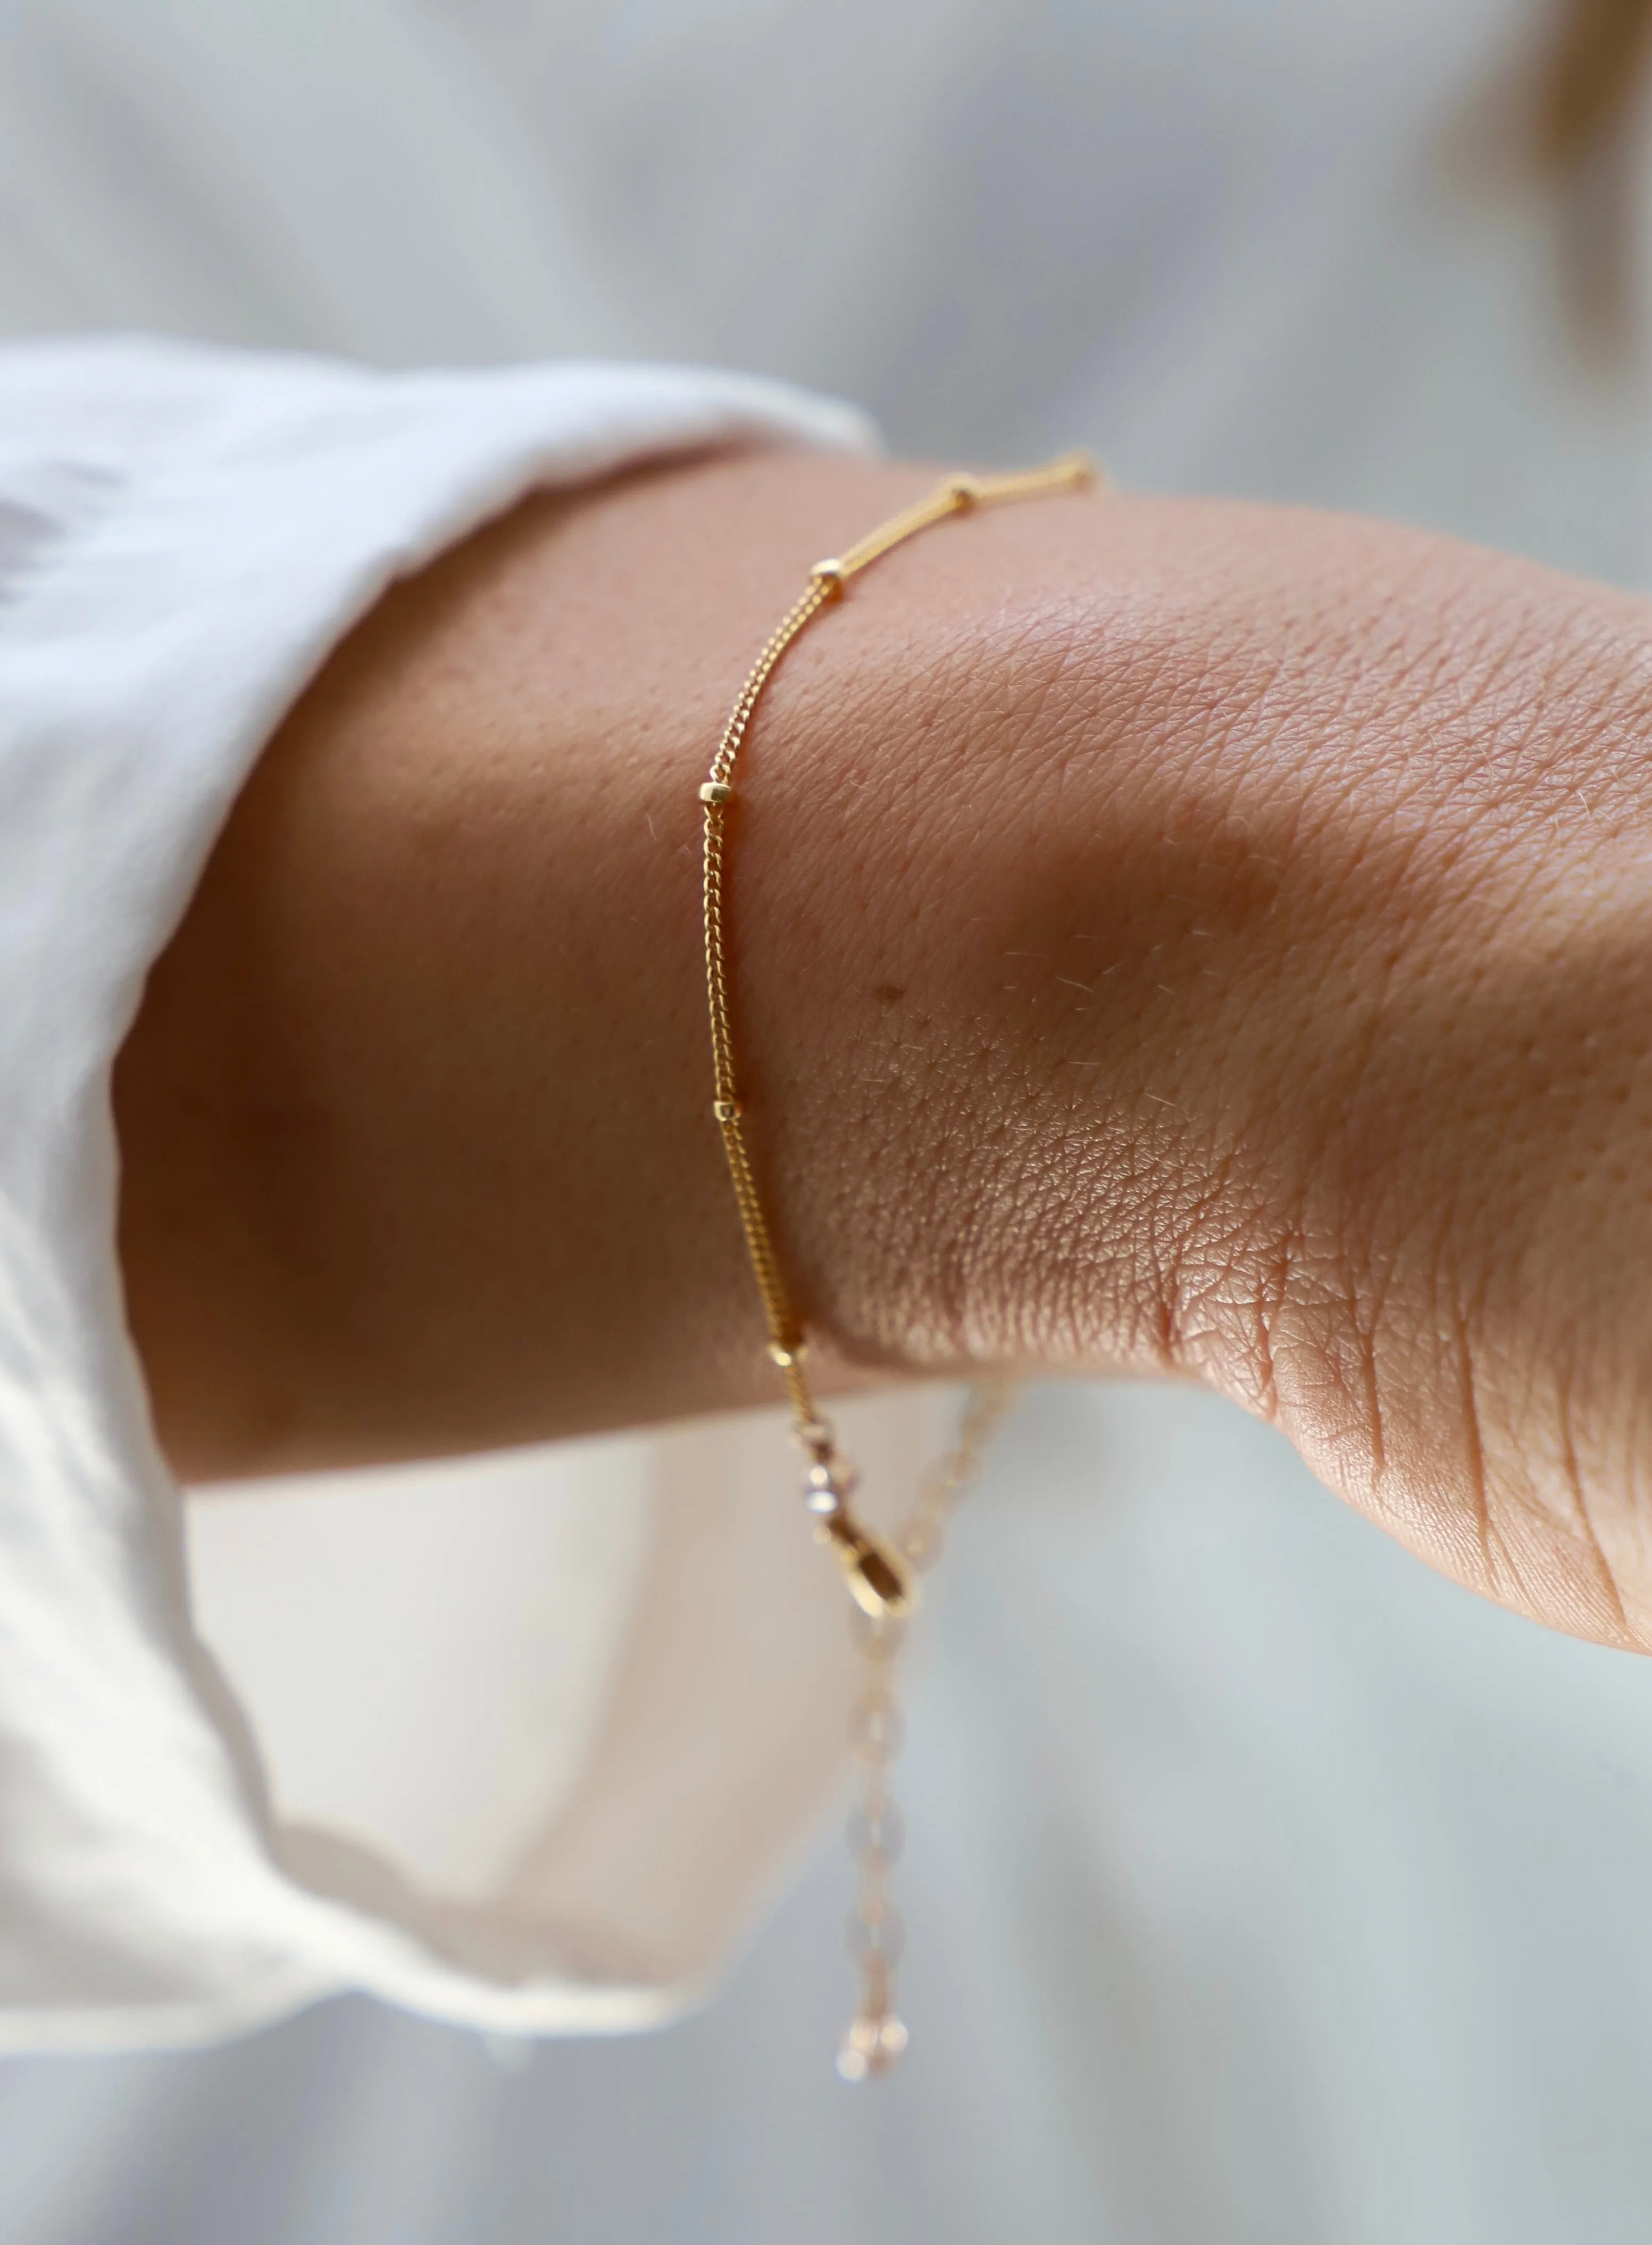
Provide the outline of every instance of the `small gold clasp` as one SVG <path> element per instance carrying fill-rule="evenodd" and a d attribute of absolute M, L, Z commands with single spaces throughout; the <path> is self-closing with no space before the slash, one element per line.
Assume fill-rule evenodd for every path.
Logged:
<path fill-rule="evenodd" d="M 867 1531 L 845 1510 L 839 1510 L 822 1523 L 843 1572 L 849 1590 L 862 1611 L 873 1619 L 900 1619 L 911 1611 L 916 1598 L 915 1584 L 903 1562 L 884 1543 Z"/>

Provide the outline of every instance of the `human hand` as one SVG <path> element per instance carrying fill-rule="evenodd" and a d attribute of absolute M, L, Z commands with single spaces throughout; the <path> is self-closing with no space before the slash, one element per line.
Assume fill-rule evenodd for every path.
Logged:
<path fill-rule="evenodd" d="M 1635 600 L 1416 532 L 1308 514 L 1111 497 L 972 515 L 880 563 L 789 657 L 751 738 L 735 844 L 734 929 L 751 1128 L 796 1292 L 839 1379 L 984 1368 L 1165 1373 L 1204 1380 L 1278 1422 L 1326 1480 L 1447 1571 L 1561 1628 L 1637 1645 L 1652 1634 L 1642 1385 L 1652 1355 L 1649 889 L 1652 612 Z M 342 650 L 266 756 L 152 987 L 118 1075 L 128 1285 L 163 1433 L 184 1470 L 223 1471 L 473 1446 L 765 1397 L 758 1325 L 711 1118 L 698 946 L 697 786 L 733 688 L 809 566 L 924 486 L 927 472 L 774 454 L 678 469 L 529 506 L 395 594 Z"/>

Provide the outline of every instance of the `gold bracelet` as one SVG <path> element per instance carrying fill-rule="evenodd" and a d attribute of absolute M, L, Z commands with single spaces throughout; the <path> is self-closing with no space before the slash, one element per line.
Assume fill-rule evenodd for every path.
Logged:
<path fill-rule="evenodd" d="M 915 1604 L 917 1571 L 934 1563 L 951 1508 L 974 1477 L 993 1428 L 1010 1401 L 1007 1391 L 993 1384 L 972 1390 L 956 1446 L 924 1476 L 911 1516 L 892 1543 L 871 1534 L 850 1504 L 857 1478 L 817 1409 L 804 1368 L 808 1340 L 791 1303 L 748 1156 L 736 1068 L 726 934 L 729 817 L 736 797 L 732 775 L 762 693 L 785 654 L 823 609 L 842 599 L 848 580 L 911 538 L 946 519 L 985 505 L 1092 486 L 1100 472 L 1087 453 L 1072 453 L 1032 471 L 1003 475 L 949 475 L 931 495 L 892 517 L 838 557 L 816 563 L 805 590 L 763 646 L 733 707 L 699 797 L 703 808 L 705 956 L 714 1089 L 713 1103 L 768 1331 L 768 1353 L 782 1378 L 794 1420 L 794 1436 L 808 1458 L 803 1501 L 843 1568 L 869 1665 L 869 1679 L 850 1719 L 850 1746 L 864 1780 L 849 1828 L 863 1877 L 850 1936 L 861 1983 L 859 2009 L 838 2055 L 838 2072 L 852 2081 L 887 2072 L 906 2045 L 907 2031 L 894 2010 L 894 1975 L 902 1931 L 888 1892 L 897 1827 L 887 1775 L 898 1746 L 899 1719 L 891 1679 L 904 1622 Z"/>

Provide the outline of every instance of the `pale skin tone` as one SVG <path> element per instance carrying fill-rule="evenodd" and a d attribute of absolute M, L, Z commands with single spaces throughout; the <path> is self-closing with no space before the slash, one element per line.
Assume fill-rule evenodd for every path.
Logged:
<path fill-rule="evenodd" d="M 1160 1373 L 1205 1381 L 1276 1422 L 1330 1485 L 1451 1575 L 1550 1624 L 1620 1645 L 1652 1640 L 1652 607 L 1451 542 L 1346 518 L 1115 496 L 1050 499 L 948 523 L 877 565 L 789 656 L 750 740 L 733 836 L 735 989 L 751 1139 L 826 1386 L 972 1370 Z M 931 471 L 778 453 L 679 465 L 524 507 L 389 596 L 339 652 L 266 753 L 151 987 L 116 1075 L 130 1307 L 166 1450 L 186 1477 L 468 1449 L 773 1399 L 774 1386 L 708 1103 L 695 794 L 729 700 L 809 566 L 928 485 Z"/>

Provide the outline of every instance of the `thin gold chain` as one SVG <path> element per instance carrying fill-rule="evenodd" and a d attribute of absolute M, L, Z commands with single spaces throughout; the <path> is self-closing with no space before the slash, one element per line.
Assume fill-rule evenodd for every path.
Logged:
<path fill-rule="evenodd" d="M 1090 486 L 1099 473 L 1088 454 L 1071 453 L 1030 471 L 999 475 L 950 475 L 927 497 L 890 518 L 841 555 L 816 564 L 805 589 L 760 650 L 730 713 L 700 795 L 704 821 L 704 938 L 715 1116 L 768 1331 L 768 1353 L 782 1375 L 794 1420 L 794 1436 L 808 1458 L 804 1496 L 821 1538 L 833 1548 L 856 1610 L 868 1677 L 851 1721 L 850 1746 L 863 1778 L 850 1833 L 863 1878 L 850 1936 L 861 1978 L 861 2008 L 840 2052 L 839 2071 L 853 2080 L 886 2071 L 906 2045 L 906 2030 L 893 2009 L 893 1978 L 901 1930 L 888 1889 L 897 1828 L 888 1777 L 901 1732 L 893 1672 L 918 1571 L 933 1563 L 953 1505 L 975 1475 L 994 1426 L 1008 1405 L 1008 1391 L 994 1387 L 972 1390 L 957 1444 L 924 1475 L 911 1517 L 892 1543 L 872 1535 L 850 1505 L 857 1475 L 838 1451 L 831 1426 L 820 1414 L 804 1368 L 807 1339 L 789 1293 L 748 1154 L 735 1052 L 727 931 L 729 837 L 737 760 L 765 688 L 789 649 L 825 607 L 842 599 L 848 580 L 907 539 L 952 516 L 988 505 Z"/>
<path fill-rule="evenodd" d="M 908 2031 L 896 2006 L 896 1977 L 904 1941 L 904 1923 L 891 1895 L 891 1874 L 904 1846 L 904 1821 L 894 1795 L 891 1771 L 904 1739 L 904 1721 L 897 1692 L 897 1665 L 907 1625 L 904 1617 L 868 1615 L 851 1608 L 865 1671 L 862 1689 L 850 1711 L 848 1741 L 857 1779 L 845 1836 L 858 1874 L 856 1896 L 848 1923 L 847 1945 L 860 1991 L 857 2011 L 839 2049 L 836 2069 L 843 2079 L 855 2083 L 888 2072 L 907 2047 Z M 1013 1407 L 1015 1391 L 1005 1383 L 981 1383 L 969 1389 L 955 1442 L 922 1474 L 912 1509 L 893 1541 L 902 1559 L 917 1574 L 939 1562 L 952 1512 L 978 1477 L 998 1425 Z"/>

